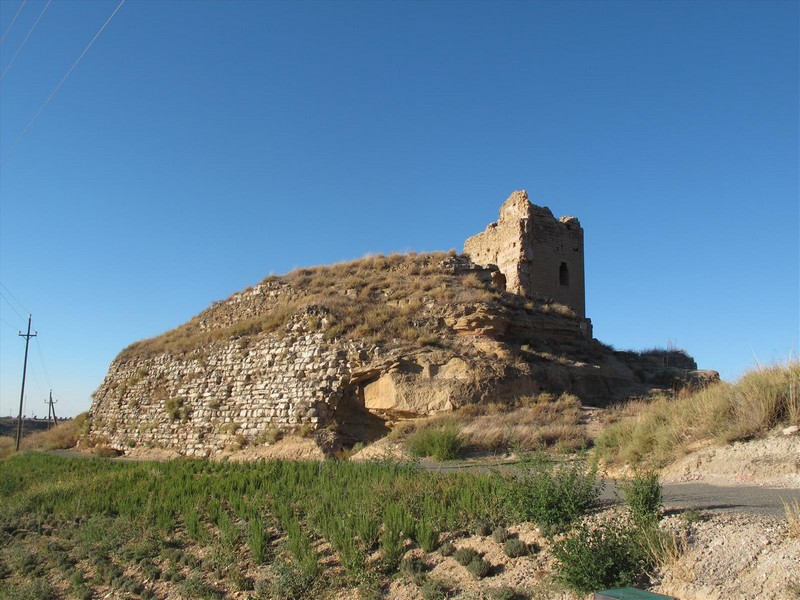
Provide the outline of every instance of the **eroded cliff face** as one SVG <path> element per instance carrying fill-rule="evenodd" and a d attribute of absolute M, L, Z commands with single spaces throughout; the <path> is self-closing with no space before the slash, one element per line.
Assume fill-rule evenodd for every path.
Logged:
<path fill-rule="evenodd" d="M 691 377 L 695 362 L 683 353 L 662 353 L 657 356 L 616 352 L 590 338 L 581 320 L 565 306 L 538 303 L 504 291 L 496 267 L 479 267 L 464 257 L 437 254 L 369 258 L 344 265 L 301 270 L 281 278 L 272 278 L 211 307 L 181 327 L 159 337 L 132 345 L 116 358 L 95 395 L 91 410 L 91 439 L 124 450 L 140 446 L 168 448 L 189 456 L 206 456 L 226 448 L 273 439 L 276 431 L 331 429 L 348 442 L 372 439 L 386 433 L 386 421 L 446 412 L 469 403 L 507 400 L 544 391 L 575 393 L 586 402 L 598 405 L 648 393 L 653 387 L 670 387 Z"/>

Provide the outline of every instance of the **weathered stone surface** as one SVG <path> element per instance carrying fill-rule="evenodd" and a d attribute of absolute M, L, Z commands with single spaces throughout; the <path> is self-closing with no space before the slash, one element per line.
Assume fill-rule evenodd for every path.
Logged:
<path fill-rule="evenodd" d="M 585 318 L 584 254 L 583 231 L 577 217 L 562 217 L 556 220 L 549 208 L 532 205 L 525 190 L 513 192 L 500 208 L 499 220 L 489 225 L 485 231 L 467 239 L 464 246 L 464 253 L 479 265 L 497 265 L 505 280 L 506 290 L 530 298 L 547 298 L 572 308 L 580 318 Z"/>
<path fill-rule="evenodd" d="M 582 305 L 571 308 L 528 298 L 530 290 L 541 290 L 535 270 L 543 230 L 560 232 L 546 239 L 579 240 L 563 252 L 580 254 L 580 269 L 571 261 L 570 277 L 580 274 L 582 299 L 582 231 L 576 219 L 554 220 L 549 210 L 531 206 L 523 192 L 515 193 L 502 207 L 499 231 L 521 231 L 517 248 L 496 250 L 492 260 L 480 265 L 463 256 L 427 255 L 351 263 L 351 270 L 322 269 L 313 280 L 310 270 L 300 270 L 295 277 L 272 278 L 214 305 L 184 325 L 155 339 L 135 344 L 119 354 L 92 400 L 90 437 L 124 451 L 137 447 L 156 447 L 199 458 L 246 443 L 267 444 L 280 431 L 333 429 L 346 440 L 371 439 L 386 432 L 384 420 L 437 414 L 476 402 L 501 402 L 546 391 L 575 393 L 587 403 L 601 405 L 647 394 L 654 388 L 671 389 L 688 381 L 700 384 L 719 378 L 715 372 L 701 372 L 686 353 L 663 351 L 644 353 L 617 352 L 592 339 L 590 322 L 582 317 Z M 372 323 L 351 320 L 394 319 L 394 336 L 360 337 L 351 332 L 372 331 Z M 477 254 L 490 251 L 487 240 L 506 241 L 505 233 L 498 237 L 485 236 L 471 245 Z M 343 336 L 341 318 L 351 318 L 349 334 Z M 501 274 L 507 253 L 515 267 Z M 542 260 L 561 257 L 551 248 Z M 506 285 L 523 296 L 502 291 Z M 306 287 L 316 285 L 314 296 Z M 343 272 L 351 273 L 339 284 Z"/>

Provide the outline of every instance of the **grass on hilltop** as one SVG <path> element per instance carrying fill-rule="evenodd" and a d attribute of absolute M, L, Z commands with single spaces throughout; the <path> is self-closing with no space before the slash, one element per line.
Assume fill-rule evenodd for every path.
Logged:
<path fill-rule="evenodd" d="M 323 331 L 328 339 L 340 337 L 378 344 L 410 345 L 415 348 L 430 345 L 447 345 L 449 339 L 442 335 L 441 317 L 448 306 L 464 306 L 484 303 L 575 318 L 574 311 L 557 303 L 528 300 L 497 290 L 473 274 L 455 273 L 451 262 L 464 259 L 452 251 L 444 253 L 378 255 L 332 265 L 298 269 L 285 275 L 266 277 L 257 288 L 249 288 L 224 301 L 216 303 L 186 323 L 157 337 L 137 342 L 125 349 L 118 358 L 123 361 L 149 357 L 161 353 L 184 354 L 201 351 L 205 347 L 240 337 L 245 345 L 251 338 L 279 332 L 295 316 L 302 315 L 311 330 L 321 327 L 323 318 L 328 321 Z"/>
<path fill-rule="evenodd" d="M 800 362 L 792 361 L 785 365 L 758 368 L 745 374 L 735 384 L 720 382 L 692 392 L 682 393 L 675 399 L 666 396 L 632 402 L 616 407 L 609 417 L 612 422 L 596 440 L 598 454 L 608 462 L 657 467 L 663 467 L 687 452 L 696 443 L 707 440 L 723 443 L 746 440 L 763 436 L 776 427 L 783 425 L 800 425 Z"/>

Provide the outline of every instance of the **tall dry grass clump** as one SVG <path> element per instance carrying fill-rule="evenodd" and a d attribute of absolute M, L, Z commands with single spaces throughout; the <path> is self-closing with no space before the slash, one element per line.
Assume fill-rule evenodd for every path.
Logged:
<path fill-rule="evenodd" d="M 469 404 L 449 414 L 430 418 L 404 422 L 392 432 L 392 437 L 402 441 L 413 456 L 434 456 L 430 450 L 434 440 L 438 443 L 458 439 L 459 445 L 456 455 L 463 448 L 468 450 L 487 451 L 510 450 L 529 452 L 550 449 L 566 452 L 580 450 L 588 447 L 589 441 L 585 428 L 581 423 L 581 404 L 579 398 L 566 393 L 559 396 L 543 393 L 536 396 L 525 396 L 509 402 L 494 402 Z M 455 457 L 448 455 L 444 459 Z"/>
<path fill-rule="evenodd" d="M 710 440 L 725 443 L 763 436 L 778 425 L 800 424 L 800 362 L 793 361 L 786 364 L 758 368 L 745 374 L 734 385 L 723 382 L 673 398 L 662 396 L 652 400 L 640 400 L 618 407 L 612 411 L 610 418 L 613 422 L 599 437 L 596 443 L 598 454 L 608 462 L 661 467 L 673 461 L 686 452 L 689 447 L 701 441 Z"/>
<path fill-rule="evenodd" d="M 22 438 L 20 445 L 20 450 L 50 450 L 71 448 L 75 446 L 79 438 L 87 432 L 88 420 L 88 413 L 84 412 L 74 418 L 60 423 L 51 429 L 30 434 Z M 4 435 L 0 440 L 0 459 L 14 453 L 15 447 L 15 439 Z"/>
<path fill-rule="evenodd" d="M 788 525 L 787 533 L 789 537 L 796 539 L 800 539 L 800 502 L 796 498 L 789 501 L 782 500 Z"/>

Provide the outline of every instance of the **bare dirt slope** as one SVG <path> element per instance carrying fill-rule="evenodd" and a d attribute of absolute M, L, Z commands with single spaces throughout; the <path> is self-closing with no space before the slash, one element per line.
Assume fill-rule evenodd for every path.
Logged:
<path fill-rule="evenodd" d="M 762 485 L 770 487 L 791 488 L 800 488 L 800 435 L 785 435 L 778 432 L 766 438 L 722 446 L 710 445 L 698 449 L 664 469 L 661 474 L 662 482 L 686 482 L 693 481 L 721 485 Z"/>

